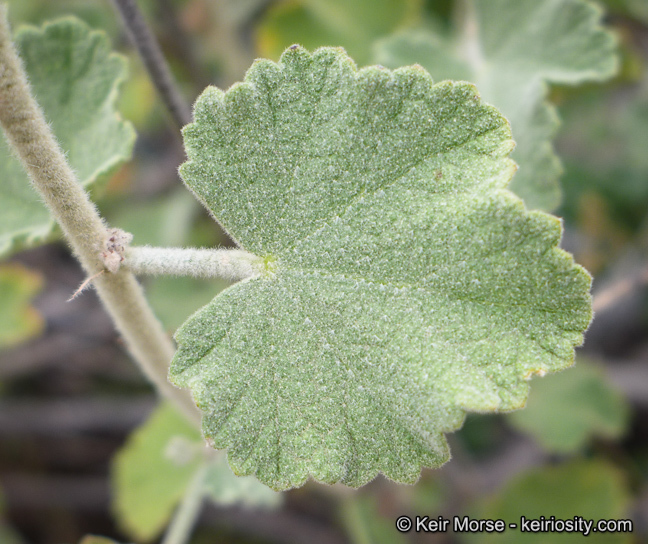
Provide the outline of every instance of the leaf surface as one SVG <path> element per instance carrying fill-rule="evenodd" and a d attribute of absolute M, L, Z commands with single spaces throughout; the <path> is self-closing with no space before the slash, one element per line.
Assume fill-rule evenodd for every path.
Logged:
<path fill-rule="evenodd" d="M 229 448 L 229 463 L 237 474 L 253 474 L 275 490 L 301 485 L 309 475 L 320 481 L 362 485 L 381 472 L 399 482 L 414 482 L 423 466 L 438 466 L 449 458 L 444 433 L 460 427 L 466 411 L 512 410 L 524 405 L 530 374 L 568 367 L 590 319 L 589 276 L 557 247 L 561 234 L 560 221 L 540 212 L 527 212 L 519 199 L 504 189 L 516 168 L 507 156 L 512 147 L 509 125 L 496 109 L 481 102 L 472 84 L 433 81 L 419 66 L 390 71 L 373 66 L 359 71 L 342 50 L 323 47 L 312 55 L 300 48 L 290 48 L 278 64 L 258 60 L 242 82 L 225 93 L 209 87 L 196 102 L 194 123 L 183 131 L 189 159 L 181 168 L 182 178 L 242 247 L 265 258 L 266 269 L 260 276 L 228 287 L 175 333 L 179 348 L 169 374 L 178 386 L 189 387 L 204 413 L 203 430 L 217 448 Z"/>
<path fill-rule="evenodd" d="M 26 27 L 18 31 L 15 37 L 33 92 L 81 184 L 90 187 L 130 157 L 135 137 L 133 127 L 120 119 L 116 112 L 117 88 L 126 75 L 125 59 L 111 52 L 107 38 L 103 32 L 93 31 L 80 20 L 69 17 L 46 24 L 42 28 Z M 0 141 L 0 254 L 45 241 L 51 237 L 55 224 L 30 182 L 20 163 L 12 153 L 3 137 Z"/>
<path fill-rule="evenodd" d="M 498 107 L 511 123 L 516 146 L 512 156 L 521 168 L 510 189 L 523 198 L 528 207 L 552 211 L 560 204 L 561 193 L 558 181 L 562 168 L 551 143 L 559 124 L 554 106 L 547 99 L 547 83 L 556 83 L 574 85 L 587 81 L 606 80 L 616 72 L 615 37 L 600 26 L 601 11 L 596 6 L 584 0 L 476 0 L 465 2 L 460 24 L 448 34 L 425 28 L 407 31 L 385 39 L 375 45 L 375 60 L 389 68 L 418 62 L 437 79 L 462 79 L 476 83 L 484 100 Z"/>

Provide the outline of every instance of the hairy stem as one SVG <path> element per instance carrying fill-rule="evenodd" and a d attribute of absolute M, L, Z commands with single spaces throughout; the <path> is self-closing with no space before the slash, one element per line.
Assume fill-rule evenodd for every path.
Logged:
<path fill-rule="evenodd" d="M 106 269 L 100 254 L 111 234 L 76 178 L 48 125 L 40 108 L 32 96 L 21 62 L 11 40 L 5 4 L 0 6 L 0 122 L 11 145 L 22 162 L 33 183 L 62 229 L 74 252 L 89 277 Z M 199 413 L 188 393 L 172 386 L 166 379 L 169 363 L 174 353 L 174 345 L 152 312 L 135 277 L 128 271 L 121 269 L 115 273 L 104 273 L 96 278 L 95 285 L 100 298 L 107 309 L 131 353 L 148 379 L 152 381 L 163 395 L 175 402 L 192 421 L 199 422 Z"/>
<path fill-rule="evenodd" d="M 155 37 L 138 7 L 135 0 L 111 0 L 119 13 L 126 28 L 141 57 L 150 76 L 162 100 L 169 112 L 174 122 L 180 129 L 191 122 L 192 118 L 191 111 L 181 94 Z"/>
<path fill-rule="evenodd" d="M 162 248 L 144 246 L 127 248 L 124 265 L 137 275 L 165 275 L 188 276 L 200 278 L 220 278 L 235 281 L 249 278 L 258 275 L 265 264 L 263 259 L 245 251 L 236 249 L 205 249 L 183 248 Z"/>
<path fill-rule="evenodd" d="M 207 465 L 203 464 L 194 475 L 177 510 L 163 539 L 161 544 L 186 544 L 190 539 L 195 524 L 201 509 L 204 495 L 203 484 L 207 470 Z"/>

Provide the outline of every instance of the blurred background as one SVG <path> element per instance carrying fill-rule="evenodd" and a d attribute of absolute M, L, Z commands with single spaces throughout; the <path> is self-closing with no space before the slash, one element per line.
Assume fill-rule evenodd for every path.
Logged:
<path fill-rule="evenodd" d="M 632 543 L 648 542 L 648 111 L 648 3 L 644 0 L 607 0 L 596 5 L 579 0 L 466 2 L 439 0 L 137 0 L 157 38 L 188 105 L 210 83 L 225 89 L 242 78 L 255 57 L 277 58 L 290 44 L 343 46 L 360 66 L 377 63 L 390 67 L 419 62 L 438 80 L 451 77 L 475 82 L 486 100 L 495 103 L 511 120 L 520 170 L 512 187 L 530 207 L 551 211 L 565 220 L 563 245 L 593 276 L 596 314 L 574 368 L 534 381 L 527 409 L 511 414 L 469 415 L 463 428 L 449 437 L 453 459 L 439 470 L 425 470 L 416 486 L 400 486 L 380 477 L 359 491 L 313 484 L 275 496 L 253 485 L 243 489 L 218 470 L 191 542 L 282 543 L 531 542 L 584 542 L 578 534 L 493 535 L 397 533 L 394 524 L 398 515 L 473 516 L 517 521 L 521 515 L 633 519 L 634 533 L 590 535 L 587 542 Z M 66 303 L 85 277 L 64 244 L 54 237 L 51 243 L 6 255 L 0 264 L 0 543 L 73 544 L 90 532 L 125 542 L 156 542 L 191 477 L 191 470 L 164 454 L 171 438 L 193 434 L 158 404 L 155 393 L 132 363 L 92 289 Z M 183 186 L 176 169 L 184 159 L 180 136 L 109 0 L 10 0 L 10 18 L 14 28 L 70 14 L 107 33 L 114 48 L 128 58 L 129 73 L 117 102 L 123 118 L 133 123 L 138 134 L 132 159 L 94 187 L 93 194 L 108 223 L 133 233 L 137 244 L 208 247 L 232 244 Z M 151 303 L 170 333 L 228 284 L 223 282 L 182 279 L 145 280 Z M 568 51 L 571 40 L 553 52 L 557 38 L 547 30 L 587 37 L 582 27 L 558 24 L 572 19 L 599 31 L 597 20 L 614 34 L 617 44 L 592 68 L 580 65 L 582 50 Z M 499 86 L 468 64 L 461 53 L 470 40 L 481 39 L 486 63 L 502 70 Z M 514 21 L 546 17 L 532 9 L 552 4 L 546 19 L 523 30 Z M 517 32 L 520 44 L 504 55 L 496 40 Z M 562 72 L 539 62 L 544 53 L 565 57 Z M 174 479 L 172 490 L 158 487 L 164 478 Z"/>

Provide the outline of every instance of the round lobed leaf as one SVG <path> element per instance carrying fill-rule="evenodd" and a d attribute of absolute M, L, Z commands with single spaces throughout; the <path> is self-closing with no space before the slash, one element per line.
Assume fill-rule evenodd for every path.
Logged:
<path fill-rule="evenodd" d="M 444 434 L 462 425 L 465 411 L 513 410 L 524 405 L 531 375 L 568 367 L 591 317 L 588 274 L 557 246 L 562 232 L 559 220 L 541 212 L 528 212 L 519 199 L 505 189 L 516 168 L 508 156 L 513 146 L 508 123 L 496 109 L 483 103 L 472 84 L 446 81 L 434 85 L 428 73 L 417 65 L 392 71 L 373 66 L 358 71 L 342 49 L 322 48 L 312 54 L 294 45 L 277 62 L 256 61 L 242 82 L 225 93 L 209 87 L 195 103 L 195 122 L 183 130 L 189 160 L 181 168 L 182 179 L 242 247 L 265 258 L 267 270 L 259 276 L 228 287 L 175 333 L 179 348 L 169 374 L 176 385 L 190 388 L 204 414 L 203 431 L 216 448 L 228 448 L 230 465 L 237 474 L 253 474 L 275 490 L 301 485 L 309 476 L 324 482 L 360 486 L 380 473 L 400 482 L 415 482 L 422 466 L 439 466 L 450 457 Z"/>

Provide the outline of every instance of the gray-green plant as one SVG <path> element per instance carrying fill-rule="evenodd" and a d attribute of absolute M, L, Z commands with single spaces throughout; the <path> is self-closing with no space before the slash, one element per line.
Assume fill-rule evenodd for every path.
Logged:
<path fill-rule="evenodd" d="M 505 412 L 525 406 L 530 377 L 570 367 L 591 318 L 590 275 L 559 247 L 562 231 L 560 220 L 541 211 L 531 211 L 507 188 L 518 166 L 508 157 L 515 146 L 509 121 L 467 81 L 436 81 L 420 65 L 391 70 L 378 66 L 358 69 L 342 48 L 324 47 L 312 53 L 295 44 L 276 62 L 260 60 L 227 92 L 209 86 L 196 101 L 193 121 L 183 132 L 188 161 L 179 169 L 185 184 L 239 246 L 234 249 L 157 248 L 132 246 L 129 234 L 106 225 L 83 190 L 131 155 L 133 129 L 115 114 L 115 100 L 124 62 L 109 51 L 104 37 L 70 18 L 15 34 L 31 86 L 11 42 L 6 21 L 0 27 L 0 120 L 10 145 L 52 214 L 51 220 L 7 149 L 2 151 L 0 190 L 0 241 L 5 252 L 51 237 L 53 220 L 57 221 L 145 374 L 194 423 L 202 416 L 202 436 L 212 447 L 227 450 L 229 465 L 237 475 L 252 475 L 275 491 L 302 485 L 308 479 L 360 487 L 381 473 L 398 482 L 415 483 L 423 467 L 438 467 L 450 458 L 445 434 L 460 427 L 467 412 Z M 201 476 L 189 488 L 185 521 L 195 515 L 196 498 L 208 493 L 219 502 L 259 497 L 258 483 L 235 486 L 221 459 L 196 455 L 197 430 L 183 429 L 166 406 L 131 443 L 115 465 L 116 482 L 129 480 L 130 459 L 147 455 L 148 444 L 175 443 L 177 454 L 155 459 L 179 479 L 167 482 L 163 511 L 145 512 L 131 530 L 147 539 L 160 530 L 192 474 Z M 177 353 L 148 305 L 132 273 L 222 277 L 234 282 L 177 329 Z M 598 26 L 590 4 L 574 0 L 569 4 L 583 9 L 583 25 L 564 29 L 569 62 L 592 46 L 593 53 L 574 68 L 579 74 L 559 81 L 605 77 L 613 68 L 612 38 Z M 545 112 L 544 82 L 557 72 L 541 63 L 526 67 L 535 86 L 531 110 Z M 147 499 L 134 494 L 126 485 L 118 510 Z M 531 123 L 529 131 L 547 131 L 547 125 Z M 382 44 L 382 51 L 393 51 L 399 42 Z M 185 438 L 173 442 L 169 428 Z M 495 62 L 488 81 L 498 79 Z"/>

